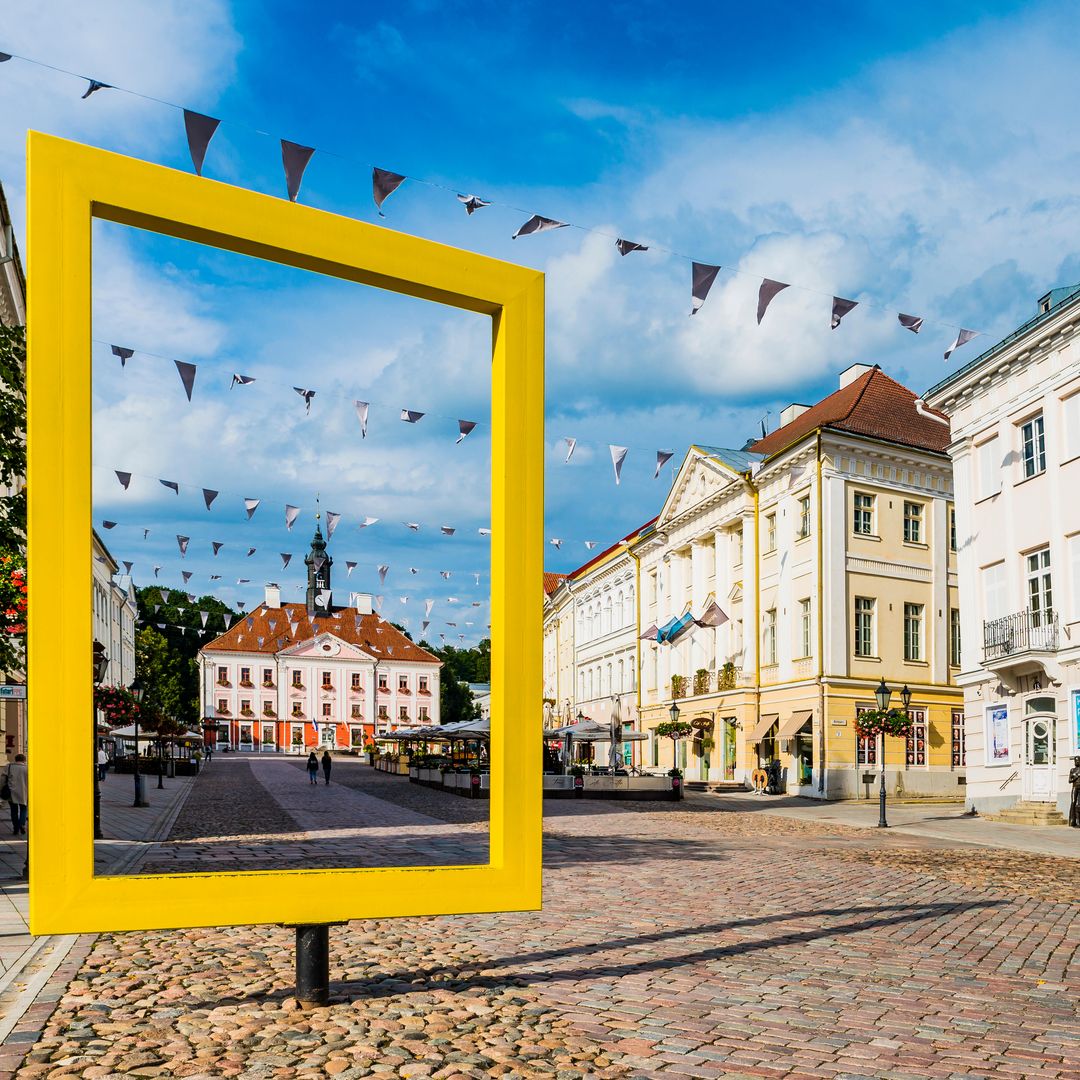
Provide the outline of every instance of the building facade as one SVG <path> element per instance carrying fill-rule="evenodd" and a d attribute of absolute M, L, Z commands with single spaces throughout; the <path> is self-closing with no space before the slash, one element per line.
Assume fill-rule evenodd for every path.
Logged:
<path fill-rule="evenodd" d="M 0 186 L 0 326 L 24 326 L 26 321 L 26 282 L 18 246 L 14 241 L 11 218 L 2 186 Z M 16 753 L 26 752 L 26 700 L 6 698 L 0 702 L 0 727 L 3 731 L 5 751 L 9 761 Z M 15 693 L 25 694 L 26 677 L 24 671 L 13 671 L 0 674 L 0 679 L 8 685 L 15 684 L 18 688 Z M 0 498 L 18 493 L 24 482 L 21 478 L 9 489 L 0 484 Z"/>
<path fill-rule="evenodd" d="M 264 603 L 200 650 L 200 709 L 217 744 L 250 751 L 306 753 L 313 748 L 360 748 L 376 737 L 403 728 L 440 723 L 440 661 L 372 611 L 370 594 L 354 593 L 349 607 L 335 606 L 331 589 L 332 559 L 318 527 L 307 558 L 308 584 L 305 604 L 282 603 L 277 585 L 267 585 Z"/>
<path fill-rule="evenodd" d="M 926 402 L 951 417 L 953 439 L 949 447 L 955 475 L 960 587 L 965 601 L 961 624 L 962 668 L 957 681 L 964 689 L 968 803 L 981 813 L 1007 811 L 1018 802 L 1038 810 L 1067 812 L 1069 797 L 1067 777 L 1072 757 L 1080 755 L 1080 504 L 1072 500 L 1080 469 L 1080 285 L 1047 293 L 1030 321 L 927 392 Z"/>
<path fill-rule="evenodd" d="M 877 369 L 858 364 L 841 375 L 840 389 L 813 407 L 794 405 L 784 410 L 779 428 L 742 452 L 696 445 L 687 453 L 654 528 L 630 545 L 640 564 L 641 724 L 652 735 L 645 751 L 647 768 L 681 767 L 688 780 L 744 783 L 757 765 L 780 761 L 789 791 L 819 798 L 865 797 L 877 779 L 879 747 L 855 735 L 856 714 L 875 707 L 875 690 L 882 678 L 895 692 L 910 687 L 915 731 L 911 740 L 886 739 L 885 758 L 889 789 L 897 794 L 954 796 L 963 791 L 963 754 L 954 752 L 962 725 L 962 695 L 952 679 L 958 668 L 959 627 L 948 422 L 920 407 L 914 394 Z M 673 703 L 695 734 L 677 745 L 654 735 L 657 724 L 670 718 Z"/>
<path fill-rule="evenodd" d="M 135 635 L 138 616 L 137 595 L 130 575 L 118 574 L 119 566 L 95 530 L 92 530 L 92 551 L 93 555 L 92 580 L 93 640 L 102 645 L 109 660 L 102 685 L 129 687 L 135 678 Z"/>

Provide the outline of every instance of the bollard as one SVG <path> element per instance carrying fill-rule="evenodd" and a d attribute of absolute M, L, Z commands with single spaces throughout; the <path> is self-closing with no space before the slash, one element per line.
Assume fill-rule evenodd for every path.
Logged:
<path fill-rule="evenodd" d="M 574 777 L 574 793 L 576 798 L 584 798 L 584 777 L 579 775 Z"/>
<path fill-rule="evenodd" d="M 329 998 L 329 924 L 305 924 L 296 926 L 296 997 L 300 1004 L 308 1007 L 326 1005 Z"/>
<path fill-rule="evenodd" d="M 681 780 L 680 776 L 675 775 L 671 777 L 671 785 L 673 794 L 672 798 L 677 801 L 683 798 L 683 794 Z"/>
<path fill-rule="evenodd" d="M 481 785 L 481 778 L 479 774 L 473 773 L 470 778 L 470 789 L 471 797 L 475 799 L 479 796 Z"/>

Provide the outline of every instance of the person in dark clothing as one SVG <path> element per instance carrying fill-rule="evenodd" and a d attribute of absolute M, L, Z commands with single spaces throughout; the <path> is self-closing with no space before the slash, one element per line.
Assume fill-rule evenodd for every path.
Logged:
<path fill-rule="evenodd" d="M 331 756 L 328 750 L 325 750 L 322 759 L 322 768 L 324 776 L 325 784 L 329 786 L 332 766 L 332 761 Z"/>
<path fill-rule="evenodd" d="M 317 785 L 317 780 L 319 765 L 318 757 L 314 751 L 311 751 L 307 762 L 307 769 L 310 784 Z"/>

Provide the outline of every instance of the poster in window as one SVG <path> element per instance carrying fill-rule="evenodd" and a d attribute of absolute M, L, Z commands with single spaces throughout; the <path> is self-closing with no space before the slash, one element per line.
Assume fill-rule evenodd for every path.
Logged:
<path fill-rule="evenodd" d="M 987 710 L 986 751 L 986 761 L 988 765 L 1007 764 L 1010 758 L 1009 738 L 1008 705 L 991 705 Z"/>
<path fill-rule="evenodd" d="M 1076 753 L 1080 755 L 1080 692 L 1073 692 L 1073 746 Z"/>

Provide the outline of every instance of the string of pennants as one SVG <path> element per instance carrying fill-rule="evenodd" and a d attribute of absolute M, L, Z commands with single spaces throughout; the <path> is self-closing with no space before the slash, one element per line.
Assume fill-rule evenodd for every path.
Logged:
<path fill-rule="evenodd" d="M 187 400 L 191 402 L 198 365 L 180 360 L 95 339 L 96 344 L 108 345 L 113 355 L 120 359 L 122 368 L 135 355 L 171 362 L 176 366 Z M 359 421 L 362 439 L 367 439 L 371 406 L 378 403 L 331 394 L 327 396 L 351 401 Z M 616 486 L 620 484 L 623 465 L 629 451 L 637 448 L 606 443 L 610 452 Z M 441 415 L 423 411 L 387 406 L 397 413 L 400 421 L 416 426 L 425 417 Z M 458 431 L 454 445 L 458 445 L 479 426 L 479 422 L 443 416 L 442 419 L 453 419 Z M 675 450 L 647 450 L 655 455 L 654 479 L 658 479 L 664 466 L 674 456 Z M 562 437 L 566 452 L 564 463 L 569 464 L 578 445 L 605 445 L 586 442 L 575 437 Z M 303 399 L 306 413 L 310 413 L 312 402 L 319 390 L 291 386 L 293 390 Z M 231 372 L 230 388 L 250 386 L 258 381 L 255 377 Z M 289 385 L 266 380 L 274 385 Z"/>
<path fill-rule="evenodd" d="M 185 134 L 193 167 L 197 175 L 201 176 L 210 144 L 222 121 L 177 104 L 54 66 L 19 54 L 0 52 L 0 63 L 16 59 L 35 66 L 84 81 L 83 101 L 102 90 L 113 90 L 176 109 L 183 114 Z M 597 229 L 533 213 L 512 234 L 512 240 L 570 227 L 611 238 L 622 257 L 654 249 L 691 262 L 691 316 L 700 312 L 718 275 L 726 267 L 697 260 L 680 252 L 657 245 L 647 245 L 605 233 Z M 436 189 L 452 192 L 469 216 L 484 208 L 497 205 L 519 213 L 530 212 L 469 193 L 462 193 L 426 179 L 374 166 L 364 166 L 371 169 L 372 197 L 379 216 L 385 218 L 384 203 L 408 180 Z M 358 167 L 362 164 L 346 155 L 331 152 L 280 138 L 281 158 L 287 196 L 291 202 L 297 200 L 306 169 L 316 153 L 325 153 Z M 760 282 L 757 307 L 757 321 L 760 325 L 770 304 L 784 290 L 794 287 L 806 292 L 821 294 L 818 290 L 766 277 L 762 278 L 728 266 L 726 272 L 758 278 Z M 862 303 L 869 307 L 882 308 L 878 304 L 832 295 L 830 326 L 835 331 L 846 316 Z M 953 326 L 958 333 L 943 354 L 946 362 L 954 351 L 980 335 L 981 331 Z M 892 311 L 901 327 L 917 335 L 928 321 L 920 316 Z M 236 123 L 238 127 L 266 134 L 246 124 Z M 303 397 L 306 391 L 296 388 Z"/>
<path fill-rule="evenodd" d="M 178 481 L 169 480 L 95 464 L 94 468 L 112 472 L 125 492 L 129 490 L 134 477 L 155 482 L 179 496 L 181 489 L 201 491 L 206 510 L 210 511 L 217 498 L 223 494 L 242 499 L 247 520 L 251 520 L 264 501 L 260 498 L 248 497 Z M 342 513 L 325 510 L 326 538 L 331 539 L 342 519 Z M 284 510 L 284 520 L 287 530 L 291 531 L 301 512 L 301 507 L 286 503 Z M 355 528 L 362 530 L 378 523 L 384 519 L 365 515 Z M 459 531 L 458 527 L 444 524 L 438 527 L 439 535 L 452 538 Z M 179 535 L 176 537 L 182 558 L 186 556 L 191 537 Z M 419 532 L 430 527 L 424 523 L 401 521 L 402 525 L 411 532 Z M 600 541 L 586 539 L 579 541 L 589 550 L 595 549 Z M 100 523 L 107 531 L 120 523 L 106 518 Z M 280 552 L 284 570 L 292 559 L 292 553 Z M 214 557 L 225 546 L 223 542 L 211 541 Z M 482 526 L 477 528 L 478 535 L 485 537 L 492 535 L 490 527 Z M 549 542 L 559 549 L 566 540 L 562 538 L 554 538 Z M 153 530 L 143 527 L 144 539 L 148 539 Z M 657 465 L 657 473 L 671 455 Z M 257 549 L 249 547 L 248 556 L 254 555 Z M 621 470 L 621 459 L 616 468 L 616 478 Z M 625 451 L 627 448 L 612 448 Z"/>

